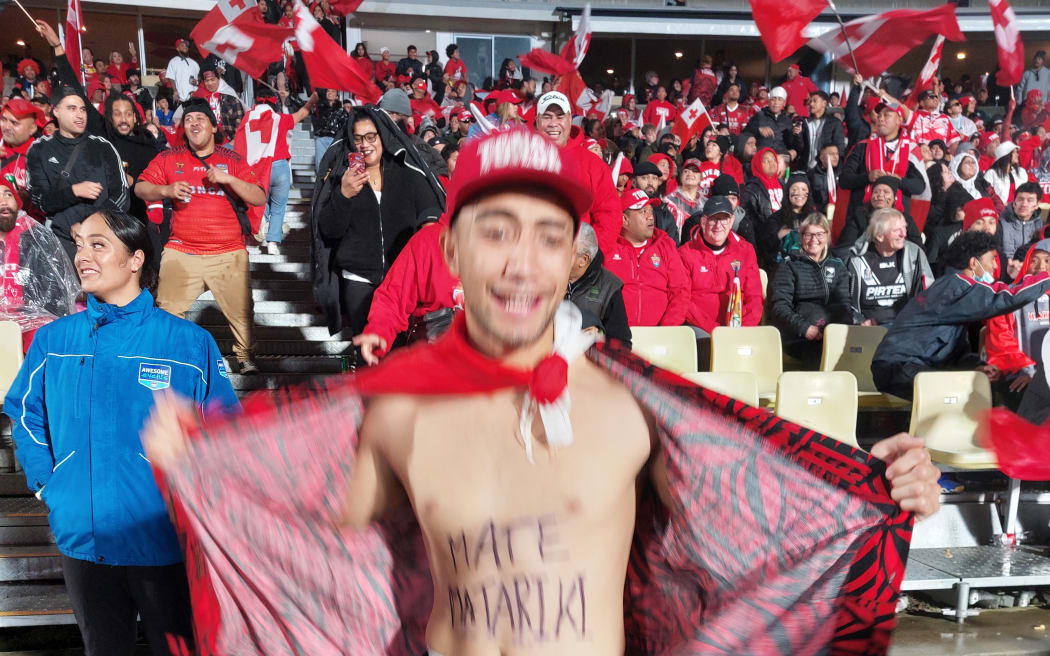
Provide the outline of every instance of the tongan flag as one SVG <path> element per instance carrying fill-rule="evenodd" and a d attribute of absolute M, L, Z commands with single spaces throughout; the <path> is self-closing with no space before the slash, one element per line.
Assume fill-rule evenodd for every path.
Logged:
<path fill-rule="evenodd" d="M 290 27 L 265 23 L 259 15 L 256 0 L 219 0 L 215 7 L 204 16 L 191 33 L 191 37 L 198 47 L 202 55 L 213 53 L 238 69 L 254 77 L 261 77 L 270 64 L 283 58 L 283 43 L 294 34 Z"/>
<path fill-rule="evenodd" d="M 706 127 L 711 126 L 713 122 L 699 97 L 683 111 L 679 113 L 674 122 L 672 127 L 671 132 L 680 138 L 683 143 L 689 140 L 692 134 L 703 131 Z"/>
<path fill-rule="evenodd" d="M 895 10 L 850 21 L 845 26 L 861 76 L 868 77 L 880 75 L 889 69 L 902 56 L 934 34 L 940 34 L 953 41 L 965 41 L 955 16 L 955 5 L 950 3 L 927 11 L 905 9 Z M 807 45 L 816 50 L 830 54 L 844 66 L 852 70 L 853 64 L 841 29 L 837 27 L 809 41 Z"/>
<path fill-rule="evenodd" d="M 1020 82 L 1024 68 L 1024 47 L 1016 17 L 1012 8 L 1006 0 L 989 0 L 991 14 L 998 50 L 999 70 L 996 76 L 996 83 L 1001 86 L 1010 86 Z"/>
<path fill-rule="evenodd" d="M 935 77 L 940 64 L 943 46 L 945 40 L 944 36 L 938 36 L 933 45 L 929 58 L 920 73 L 917 79 L 913 90 L 909 96 L 906 103 L 910 108 L 914 108 L 922 92 L 929 88 Z"/>
<path fill-rule="evenodd" d="M 279 136 L 281 115 L 276 114 L 269 105 L 260 102 L 249 112 L 240 123 L 234 139 L 234 150 L 252 166 L 259 181 L 265 185 L 268 193 L 271 167 Z M 249 206 L 248 210 L 250 221 L 253 231 L 258 231 L 266 207 L 265 206 Z"/>
<path fill-rule="evenodd" d="M 333 41 L 303 4 L 298 4 L 295 13 L 295 36 L 312 85 L 316 87 L 348 91 L 367 103 L 378 103 L 380 96 L 379 90 L 361 70 L 359 66 L 342 47 Z"/>
<path fill-rule="evenodd" d="M 797 51 L 807 40 L 802 31 L 828 6 L 827 0 L 751 0 L 752 16 L 772 61 L 777 62 L 782 60 Z"/>

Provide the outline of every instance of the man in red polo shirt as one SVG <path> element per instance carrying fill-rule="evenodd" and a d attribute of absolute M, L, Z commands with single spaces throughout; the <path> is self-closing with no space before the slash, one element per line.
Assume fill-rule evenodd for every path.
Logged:
<path fill-rule="evenodd" d="M 689 307 L 689 280 L 677 251 L 675 242 L 662 230 L 656 230 L 652 206 L 660 202 L 658 198 L 650 198 L 641 188 L 624 192 L 621 200 L 622 212 L 622 231 L 609 257 L 605 258 L 605 267 L 624 282 L 622 293 L 630 326 L 678 326 L 683 324 Z"/>
<path fill-rule="evenodd" d="M 797 115 L 808 118 L 809 114 L 807 102 L 810 93 L 819 89 L 811 79 L 800 74 L 800 68 L 798 64 L 790 64 L 787 73 L 787 79 L 780 85 L 787 93 L 787 106 L 792 107 Z"/>
<path fill-rule="evenodd" d="M 251 168 L 234 150 L 216 147 L 222 138 L 208 101 L 195 97 L 182 105 L 185 144 L 159 153 L 141 174 L 134 193 L 147 202 L 171 198 L 174 206 L 170 236 L 161 258 L 157 303 L 159 307 L 181 318 L 202 293 L 211 290 L 220 309 L 230 324 L 234 339 L 233 349 L 240 374 L 254 374 L 259 372 L 252 360 L 253 308 L 248 254 L 245 248 L 245 235 L 251 233 L 246 214 L 240 219 L 232 204 L 240 201 L 257 207 L 266 203 L 266 193 Z"/>
<path fill-rule="evenodd" d="M 5 105 L 0 113 L 0 128 L 2 135 L 0 142 L 0 175 L 14 184 L 21 196 L 22 204 L 31 215 L 42 218 L 39 212 L 28 203 L 28 195 L 25 190 L 26 180 L 26 153 L 34 141 L 38 131 L 47 122 L 44 113 L 40 108 L 21 98 L 13 98 Z"/>

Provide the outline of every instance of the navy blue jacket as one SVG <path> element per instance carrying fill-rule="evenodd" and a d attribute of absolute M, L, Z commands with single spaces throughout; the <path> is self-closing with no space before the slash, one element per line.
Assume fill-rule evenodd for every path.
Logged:
<path fill-rule="evenodd" d="M 27 483 L 49 507 L 51 528 L 60 551 L 71 558 L 113 565 L 169 565 L 183 561 L 181 550 L 138 434 L 154 405 L 154 394 L 167 388 L 193 401 L 200 410 L 239 407 L 217 346 L 206 330 L 154 307 L 154 298 L 144 290 L 134 301 L 122 307 L 102 303 L 88 295 L 88 310 L 56 320 L 38 330 L 24 362 L 5 399 L 4 411 L 12 420 L 16 454 L 25 471 Z"/>

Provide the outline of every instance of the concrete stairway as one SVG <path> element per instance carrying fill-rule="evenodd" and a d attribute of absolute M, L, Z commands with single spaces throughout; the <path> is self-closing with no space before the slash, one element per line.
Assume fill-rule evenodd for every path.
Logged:
<path fill-rule="evenodd" d="M 293 184 L 285 220 L 287 234 L 277 257 L 262 253 L 257 245 L 249 246 L 255 314 L 256 361 L 261 374 L 253 376 L 230 375 L 231 381 L 239 394 L 301 383 L 320 375 L 339 373 L 342 369 L 342 356 L 351 350 L 350 342 L 339 335 L 330 337 L 319 308 L 314 301 L 310 279 L 309 205 L 313 186 L 314 142 L 304 127 L 299 125 L 290 138 L 292 157 Z M 75 623 L 62 580 L 61 564 L 47 522 L 48 508 L 30 494 L 10 448 L 10 420 L 0 414 L 0 595 L 0 628 Z M 209 291 L 197 301 L 186 317 L 211 331 L 228 362 L 232 360 L 232 333 Z"/>

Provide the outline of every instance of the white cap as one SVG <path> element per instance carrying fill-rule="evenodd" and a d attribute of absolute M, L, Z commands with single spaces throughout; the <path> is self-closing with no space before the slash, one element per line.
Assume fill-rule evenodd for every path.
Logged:
<path fill-rule="evenodd" d="M 380 52 L 381 54 L 390 52 L 390 50 L 389 48 L 384 46 L 380 48 Z"/>
<path fill-rule="evenodd" d="M 1019 148 L 1014 142 L 1007 141 L 1001 143 L 996 147 L 994 156 L 996 160 L 1011 154 L 1011 153 Z"/>
<path fill-rule="evenodd" d="M 785 89 L 780 86 L 775 86 L 769 93 L 769 98 L 779 98 L 785 100 L 787 99 L 787 93 Z"/>
<path fill-rule="evenodd" d="M 550 91 L 540 97 L 537 103 L 537 113 L 542 114 L 552 105 L 560 107 L 564 113 L 571 113 L 571 105 L 568 99 L 563 93 L 556 91 Z"/>

